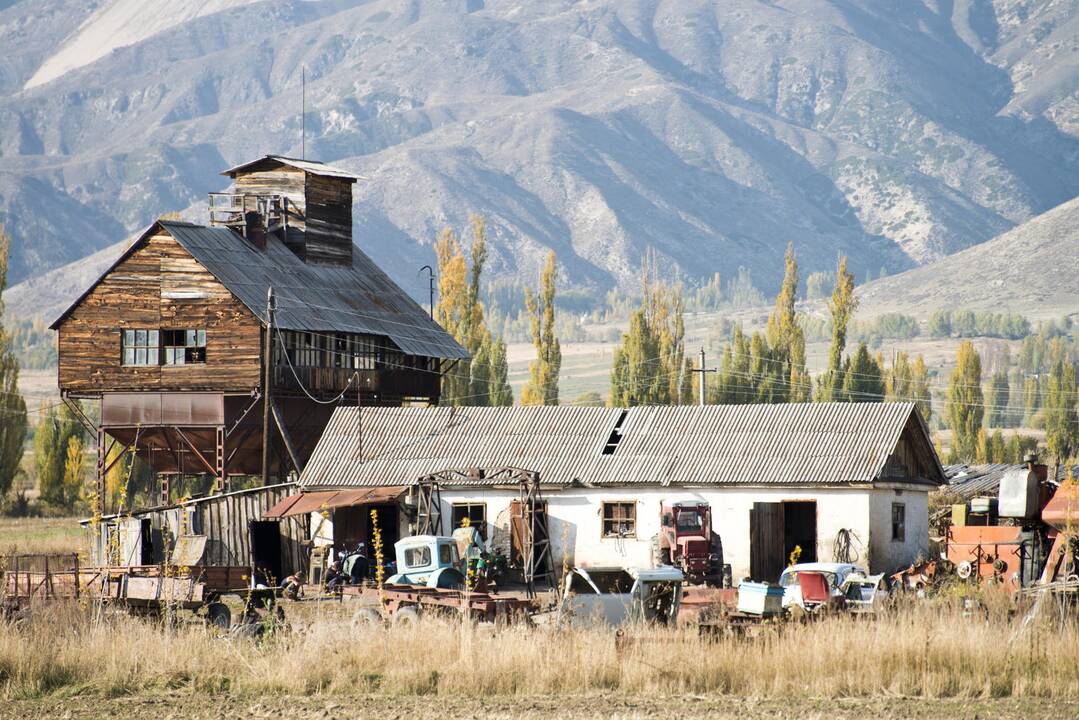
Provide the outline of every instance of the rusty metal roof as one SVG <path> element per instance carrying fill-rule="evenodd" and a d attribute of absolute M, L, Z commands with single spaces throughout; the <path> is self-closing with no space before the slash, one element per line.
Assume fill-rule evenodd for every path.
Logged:
<path fill-rule="evenodd" d="M 830 485 L 874 482 L 885 477 L 886 464 L 904 433 L 912 433 L 924 462 L 924 483 L 938 485 L 944 477 L 924 424 L 911 403 L 827 403 L 815 404 L 609 408 L 546 407 L 478 408 L 338 408 L 299 480 L 302 487 L 367 486 L 409 483 L 424 475 L 450 469 L 515 467 L 539 472 L 544 484 L 625 485 Z M 603 453 L 614 432 L 618 438 L 612 453 Z M 491 484 L 478 478 L 460 484 Z"/>
<path fill-rule="evenodd" d="M 354 181 L 366 178 L 318 161 L 306 160 L 274 155 L 267 155 L 256 160 L 247 162 L 223 171 L 221 175 L 232 177 L 243 171 L 250 171 L 262 164 L 281 165 L 286 165 L 317 175 L 347 179 Z"/>
<path fill-rule="evenodd" d="M 160 221 L 153 225 L 52 324 L 54 330 L 105 277 L 155 233 L 158 225 L 165 230 L 232 293 L 262 322 L 266 321 L 267 290 L 272 285 L 277 299 L 275 326 L 293 331 L 361 333 L 388 337 L 404 354 L 449 359 L 467 359 L 469 354 L 410 297 L 364 253 L 353 246 L 353 264 L 349 266 L 310 264 L 304 262 L 273 235 L 267 235 L 265 250 L 258 249 L 228 228 L 203 226 L 173 221 Z"/>

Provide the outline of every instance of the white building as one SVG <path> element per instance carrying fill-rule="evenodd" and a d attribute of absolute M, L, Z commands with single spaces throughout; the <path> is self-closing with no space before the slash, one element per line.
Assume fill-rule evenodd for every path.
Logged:
<path fill-rule="evenodd" d="M 479 408 L 340 408 L 335 414 L 298 483 L 308 497 L 294 500 L 296 513 L 315 511 L 311 526 L 316 541 L 344 546 L 369 539 L 371 505 L 380 509 L 379 524 L 387 544 L 406 534 L 413 516 L 402 500 L 405 489 L 423 476 L 454 469 L 453 477 L 439 484 L 445 533 L 467 515 L 494 542 L 510 544 L 509 521 L 519 490 L 494 475 L 498 469 L 512 467 L 539 473 L 556 569 L 562 562 L 596 568 L 650 565 L 652 540 L 659 530 L 661 502 L 692 499 L 708 501 L 734 578 L 776 579 L 794 546 L 801 547 L 801 561 L 850 558 L 874 571 L 889 571 L 908 564 L 928 549 L 927 493 L 945 480 L 923 419 L 912 404 L 861 403 L 617 408 L 537 407 Z"/>

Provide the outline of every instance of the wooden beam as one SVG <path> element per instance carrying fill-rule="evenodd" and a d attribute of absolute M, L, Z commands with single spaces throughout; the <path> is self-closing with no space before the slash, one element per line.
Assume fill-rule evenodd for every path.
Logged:
<path fill-rule="evenodd" d="M 284 442 L 287 451 L 294 468 L 299 476 L 303 468 L 298 456 L 295 446 L 285 425 L 279 408 L 275 400 L 271 397 L 269 402 L 276 425 Z"/>

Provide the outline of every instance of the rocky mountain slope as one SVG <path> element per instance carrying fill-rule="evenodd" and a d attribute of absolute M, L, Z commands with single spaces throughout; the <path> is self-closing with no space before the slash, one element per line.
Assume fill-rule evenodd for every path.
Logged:
<path fill-rule="evenodd" d="M 793 240 L 808 271 L 832 266 L 837 252 L 848 253 L 858 276 L 919 266 L 992 237 L 1079 194 L 1079 0 L 914 0 L 897 4 L 865 0 L 579 0 L 192 0 L 0 0 L 0 219 L 16 236 L 11 279 L 16 282 L 115 244 L 167 210 L 197 213 L 205 192 L 224 188 L 220 169 L 265 153 L 300 154 L 300 76 L 307 71 L 306 155 L 339 164 L 371 178 L 355 188 L 358 243 L 417 295 L 423 291 L 414 269 L 430 259 L 434 234 L 447 223 L 463 228 L 470 210 L 487 215 L 493 243 L 492 270 L 504 279 L 533 276 L 546 248 L 556 249 L 567 283 L 599 289 L 632 282 L 646 248 L 653 247 L 667 266 L 693 278 L 748 266 L 765 289 L 777 283 L 784 246 Z"/>
<path fill-rule="evenodd" d="M 900 311 L 924 317 L 936 309 L 965 309 L 1020 313 L 1034 319 L 1079 314 L 1079 197 L 1028 221 L 992 240 L 925 266 L 867 284 L 858 291 L 860 300 L 859 317 Z"/>

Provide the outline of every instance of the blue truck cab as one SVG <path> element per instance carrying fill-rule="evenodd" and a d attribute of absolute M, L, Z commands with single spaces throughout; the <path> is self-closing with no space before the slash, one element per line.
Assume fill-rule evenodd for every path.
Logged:
<path fill-rule="evenodd" d="M 405 585 L 424 586 L 434 588 L 460 588 L 464 586 L 465 579 L 461 569 L 461 563 L 456 542 L 450 537 L 423 535 L 404 538 L 394 545 L 398 573 L 387 579 L 387 583 Z"/>

